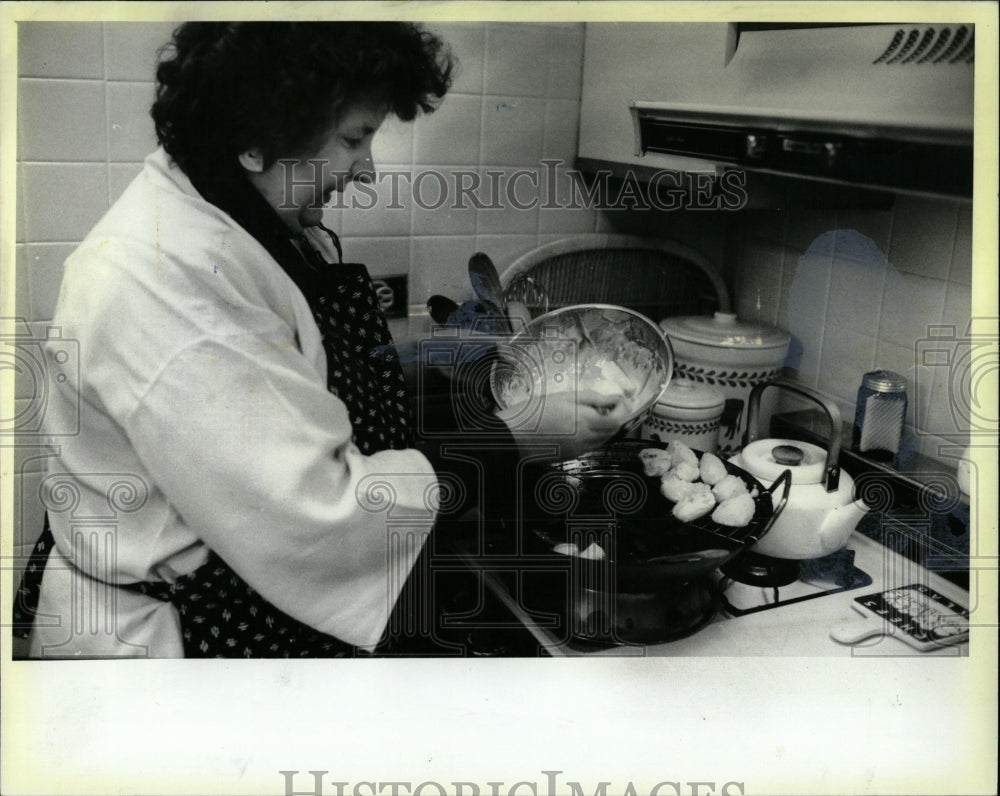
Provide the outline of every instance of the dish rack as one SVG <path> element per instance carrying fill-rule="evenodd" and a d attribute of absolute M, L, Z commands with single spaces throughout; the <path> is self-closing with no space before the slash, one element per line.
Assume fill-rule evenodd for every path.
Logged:
<path fill-rule="evenodd" d="M 526 304 L 533 318 L 551 310 L 576 304 L 601 303 L 628 307 L 657 322 L 665 317 L 681 315 L 710 315 L 716 311 L 728 312 L 731 308 L 728 291 L 716 267 L 697 251 L 671 240 L 629 235 L 594 234 L 570 237 L 541 246 L 517 259 L 500 276 L 507 300 Z"/>

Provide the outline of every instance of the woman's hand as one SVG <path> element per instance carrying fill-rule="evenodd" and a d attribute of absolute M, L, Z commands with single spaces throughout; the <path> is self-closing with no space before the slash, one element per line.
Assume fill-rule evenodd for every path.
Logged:
<path fill-rule="evenodd" d="M 527 449 L 545 445 L 558 445 L 557 460 L 571 459 L 600 447 L 617 433 L 628 417 L 628 408 L 624 401 L 587 390 L 577 390 L 534 396 L 526 402 L 497 412 L 497 417 L 506 424 L 520 447 Z"/>

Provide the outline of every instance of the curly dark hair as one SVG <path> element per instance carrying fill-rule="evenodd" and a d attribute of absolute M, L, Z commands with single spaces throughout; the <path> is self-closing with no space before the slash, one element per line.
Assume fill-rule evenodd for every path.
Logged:
<path fill-rule="evenodd" d="M 158 140 L 176 164 L 186 172 L 235 168 L 237 155 L 252 147 L 261 147 L 266 168 L 278 158 L 308 154 L 346 111 L 360 103 L 380 107 L 408 122 L 421 111 L 431 113 L 450 87 L 455 60 L 440 38 L 410 23 L 333 22 L 241 22 L 237 23 L 186 23 L 175 29 L 171 42 L 161 49 L 156 73 L 157 93 L 151 112 Z"/>

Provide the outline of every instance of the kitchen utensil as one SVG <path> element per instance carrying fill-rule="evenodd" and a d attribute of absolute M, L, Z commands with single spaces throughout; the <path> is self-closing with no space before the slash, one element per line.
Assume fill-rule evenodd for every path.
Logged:
<path fill-rule="evenodd" d="M 506 344 L 498 346 L 498 358 L 491 373 L 491 388 L 498 406 L 505 409 L 528 403 L 549 385 L 556 385 L 563 377 L 576 381 L 574 365 L 614 363 L 636 388 L 630 400 L 631 409 L 619 433 L 625 433 L 638 426 L 669 384 L 673 366 L 673 356 L 669 341 L 652 321 L 633 310 L 609 305 L 592 304 L 564 307 L 536 318 Z M 569 386 L 588 387 L 584 380 Z M 583 337 L 579 329 L 580 324 L 585 330 Z"/>
<path fill-rule="evenodd" d="M 715 600 L 704 600 L 705 580 L 715 569 L 733 560 L 766 535 L 786 502 L 791 479 L 786 473 L 767 489 L 747 471 L 726 462 L 727 471 L 742 479 L 750 490 L 756 490 L 754 517 L 743 529 L 720 526 L 708 515 L 686 524 L 671 516 L 672 503 L 660 491 L 660 477 L 645 476 L 638 452 L 650 447 L 666 448 L 666 444 L 625 439 L 570 461 L 542 466 L 528 473 L 524 482 L 535 484 L 526 497 L 523 526 L 527 531 L 524 546 L 533 561 L 551 563 L 553 571 L 570 571 L 569 588 L 554 588 L 576 625 L 573 635 L 594 640 L 651 643 L 684 634 L 704 618 L 692 607 L 715 605 Z M 596 543 L 605 553 L 599 560 L 555 553 L 555 547 L 572 543 L 581 551 Z M 600 611 L 613 627 L 616 635 L 587 628 L 586 617 Z M 677 607 L 671 621 L 669 605 Z"/>
<path fill-rule="evenodd" d="M 763 324 L 741 321 L 732 313 L 717 312 L 712 316 L 686 316 L 666 318 L 659 324 L 671 341 L 676 357 L 676 376 L 713 386 L 724 393 L 725 403 L 718 434 L 718 450 L 721 456 L 729 456 L 737 452 L 743 435 L 747 427 L 745 409 L 750 392 L 756 385 L 779 378 L 791 338 L 787 332 Z"/>
<path fill-rule="evenodd" d="M 516 303 L 526 309 L 528 313 L 528 321 L 532 318 L 549 312 L 551 308 L 551 302 L 544 287 L 533 277 L 526 273 L 521 273 L 512 279 L 504 293 L 509 306 Z"/>
<path fill-rule="evenodd" d="M 468 265 L 470 280 L 474 291 L 481 301 L 487 305 L 488 310 L 505 321 L 508 334 L 513 332 L 507 312 L 507 304 L 497 271 L 493 263 L 486 254 L 478 252 L 471 257 Z"/>
<path fill-rule="evenodd" d="M 840 411 L 834 403 L 810 389 L 792 382 L 776 381 L 756 386 L 749 395 L 748 424 L 743 450 L 730 461 L 764 481 L 771 479 L 787 469 L 791 469 L 792 485 L 787 506 L 767 537 L 754 547 L 754 552 L 764 556 L 789 560 L 818 558 L 829 554 L 844 546 L 857 524 L 868 509 L 863 501 L 853 499 L 853 478 L 840 469 L 838 461 L 842 432 Z M 769 387 L 794 392 L 818 404 L 825 411 L 831 428 L 828 449 L 797 440 L 758 438 L 761 395 Z"/>
<path fill-rule="evenodd" d="M 857 396 L 852 442 L 856 450 L 874 456 L 891 457 L 898 453 L 903 430 L 907 406 L 906 378 L 898 373 L 879 369 L 864 374 Z"/>
<path fill-rule="evenodd" d="M 673 378 L 671 382 L 642 425 L 641 434 L 643 438 L 666 442 L 678 440 L 697 450 L 715 453 L 718 445 L 718 432 L 725 403 L 725 395 L 715 387 L 683 378 Z"/>
<path fill-rule="evenodd" d="M 445 296 L 439 295 L 432 295 L 427 302 L 427 307 L 433 321 L 440 325 L 446 325 L 453 314 L 459 309 L 459 305 L 453 300 Z"/>
<path fill-rule="evenodd" d="M 847 644 L 853 644 L 865 639 L 880 636 L 891 636 L 901 640 L 920 651 L 928 651 L 968 640 L 969 614 L 968 610 L 923 584 L 911 584 L 906 586 L 856 598 L 851 605 L 863 618 L 847 621 L 833 628 L 830 634 L 834 640 Z"/>

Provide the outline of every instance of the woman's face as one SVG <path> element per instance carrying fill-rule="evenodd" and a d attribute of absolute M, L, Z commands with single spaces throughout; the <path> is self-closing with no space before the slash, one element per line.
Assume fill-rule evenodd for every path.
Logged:
<path fill-rule="evenodd" d="M 379 108 L 355 107 L 344 114 L 315 152 L 294 157 L 280 158 L 267 169 L 254 168 L 252 158 L 240 158 L 252 182 L 291 229 L 298 232 L 304 227 L 318 224 L 322 221 L 323 206 L 329 202 L 334 192 L 343 191 L 347 184 L 361 173 L 372 171 L 371 148 L 372 140 L 387 114 Z"/>

